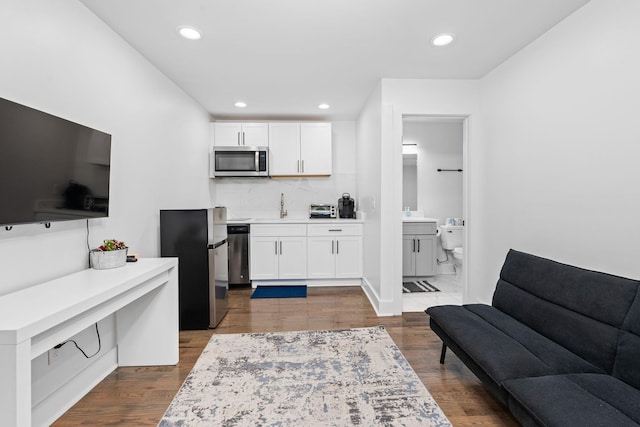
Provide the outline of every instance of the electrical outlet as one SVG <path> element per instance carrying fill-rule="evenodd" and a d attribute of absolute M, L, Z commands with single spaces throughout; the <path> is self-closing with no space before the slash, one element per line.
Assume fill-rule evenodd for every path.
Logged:
<path fill-rule="evenodd" d="M 56 363 L 60 356 L 61 349 L 59 348 L 53 348 L 48 351 L 48 364 L 51 365 L 55 363 Z"/>

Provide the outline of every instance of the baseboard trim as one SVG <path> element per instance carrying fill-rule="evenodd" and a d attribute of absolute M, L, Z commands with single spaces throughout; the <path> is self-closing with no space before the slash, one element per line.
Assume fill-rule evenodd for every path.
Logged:
<path fill-rule="evenodd" d="M 309 287 L 319 287 L 342 286 L 346 287 L 349 286 L 361 286 L 362 282 L 362 279 L 359 278 L 355 279 L 317 279 L 295 280 L 252 280 L 252 288 L 256 288 L 258 285 L 263 286 L 281 286 L 306 285 Z"/>
<path fill-rule="evenodd" d="M 373 308 L 376 313 L 376 315 L 380 317 L 380 314 L 378 310 L 379 303 L 379 299 L 377 294 L 370 284 L 366 278 L 362 278 L 362 288 L 369 301 Z"/>
<path fill-rule="evenodd" d="M 311 279 L 307 280 L 307 285 L 310 287 L 328 287 L 333 286 L 340 287 L 357 286 L 361 286 L 363 280 L 359 278 L 357 279 Z"/>
<path fill-rule="evenodd" d="M 397 315 L 394 311 L 394 305 L 392 301 L 381 300 L 378 294 L 369 281 L 365 277 L 362 280 L 362 288 L 368 298 L 378 317 L 387 317 Z"/>

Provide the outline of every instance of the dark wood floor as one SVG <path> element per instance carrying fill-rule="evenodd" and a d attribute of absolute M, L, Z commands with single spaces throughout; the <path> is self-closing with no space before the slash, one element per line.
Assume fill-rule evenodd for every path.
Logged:
<path fill-rule="evenodd" d="M 104 425 L 155 426 L 158 422 L 212 334 L 348 328 L 384 325 L 392 338 L 454 426 L 518 426 L 509 413 L 488 394 L 475 377 L 457 358 L 452 352 L 448 352 L 445 366 L 439 364 L 441 342 L 429 328 L 427 315 L 423 313 L 406 313 L 400 316 L 378 318 L 360 287 L 328 287 L 324 288 L 309 288 L 307 299 L 249 299 L 251 289 L 234 289 L 230 290 L 229 311 L 216 330 L 205 331 L 181 331 L 180 336 L 180 361 L 177 366 L 161 367 L 118 368 L 57 421 L 54 426 Z"/>

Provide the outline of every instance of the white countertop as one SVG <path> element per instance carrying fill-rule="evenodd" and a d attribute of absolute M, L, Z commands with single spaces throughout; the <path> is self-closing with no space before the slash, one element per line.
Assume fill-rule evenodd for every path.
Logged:
<path fill-rule="evenodd" d="M 144 258 L 134 263 L 128 263 L 123 267 L 105 270 L 88 269 L 8 294 L 0 297 L 0 312 L 3 316 L 0 320 L 0 344 L 16 344 L 34 336 L 66 319 L 76 316 L 90 308 L 96 307 L 128 289 L 132 283 L 141 283 L 147 277 L 152 277 L 167 269 L 178 265 L 178 258 Z"/>
<path fill-rule="evenodd" d="M 363 219 L 340 219 L 342 218 L 324 219 L 298 218 L 286 218 L 282 219 L 278 218 L 230 218 L 226 221 L 230 224 L 328 224 L 343 223 L 341 224 L 351 223 L 356 224 L 365 222 Z M 438 219 L 434 218 L 413 216 L 411 217 L 407 217 L 403 215 L 402 222 L 437 223 Z"/>
<path fill-rule="evenodd" d="M 403 222 L 420 222 L 437 223 L 439 219 L 424 217 L 413 216 L 407 217 L 403 215 Z"/>
<path fill-rule="evenodd" d="M 365 222 L 361 219 L 346 219 L 336 218 L 328 219 L 292 218 L 286 218 L 282 219 L 278 218 L 228 218 L 228 224 L 333 224 L 340 223 L 344 224 L 351 223 L 355 224 Z"/>

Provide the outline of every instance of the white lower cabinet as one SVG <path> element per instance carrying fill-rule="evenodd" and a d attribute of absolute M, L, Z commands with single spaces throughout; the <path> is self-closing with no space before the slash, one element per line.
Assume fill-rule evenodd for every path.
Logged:
<path fill-rule="evenodd" d="M 307 237 L 279 237 L 279 273 L 278 277 L 281 279 L 302 279 L 307 277 L 307 272 L 305 263 L 307 256 Z"/>
<path fill-rule="evenodd" d="M 362 224 L 314 224 L 307 227 L 308 241 L 307 266 L 308 278 L 313 279 L 346 278 L 362 278 Z"/>
<path fill-rule="evenodd" d="M 335 241 L 333 237 L 316 237 L 308 237 L 308 251 L 307 255 L 308 259 L 308 266 L 307 270 L 310 278 L 335 278 Z"/>
<path fill-rule="evenodd" d="M 362 224 L 342 224 L 337 221 L 331 224 L 251 224 L 250 245 L 250 280 L 333 279 L 360 279 L 363 273 L 363 249 Z"/>
<path fill-rule="evenodd" d="M 251 236 L 250 241 L 250 277 L 252 280 L 265 279 L 277 279 L 279 274 L 278 237 L 273 236 L 265 237 L 257 237 Z"/>
<path fill-rule="evenodd" d="M 362 235 L 358 236 L 342 236 L 337 239 L 336 240 L 335 277 L 338 278 L 359 278 L 363 276 L 362 262 L 362 248 L 363 244 Z"/>
<path fill-rule="evenodd" d="M 409 277 L 420 276 L 428 276 L 435 275 L 437 271 L 436 256 L 437 244 L 436 227 L 436 223 L 405 223 L 403 226 L 403 264 L 402 268 L 403 276 Z"/>
<path fill-rule="evenodd" d="M 307 245 L 306 228 L 304 224 L 294 224 L 290 225 L 252 225 L 250 243 L 250 280 L 297 279 L 305 279 L 307 275 L 306 265 L 307 253 Z"/>

